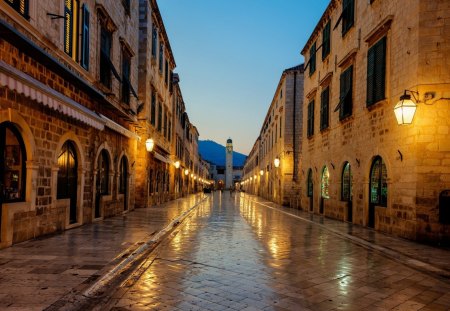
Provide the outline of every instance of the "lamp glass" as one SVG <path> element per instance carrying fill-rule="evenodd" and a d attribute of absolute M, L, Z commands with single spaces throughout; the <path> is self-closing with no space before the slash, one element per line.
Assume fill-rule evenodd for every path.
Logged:
<path fill-rule="evenodd" d="M 274 165 L 277 169 L 280 165 L 280 160 L 277 156 L 274 160 Z"/>
<path fill-rule="evenodd" d="M 260 175 L 263 176 L 264 174 L 264 170 L 260 170 Z"/>
<path fill-rule="evenodd" d="M 410 124 L 411 124 L 414 117 L 417 106 L 410 98 L 401 98 L 401 99 L 396 105 L 394 108 L 394 112 L 396 116 L 397 121 L 399 125 Z"/>
<path fill-rule="evenodd" d="M 176 169 L 178 169 L 180 166 L 180 161 L 176 161 L 174 164 Z"/>
<path fill-rule="evenodd" d="M 150 138 L 146 140 L 146 148 L 148 152 L 152 152 L 152 151 L 154 147 L 154 140 L 151 138 Z"/>
<path fill-rule="evenodd" d="M 187 169 L 185 169 L 184 174 L 187 175 L 189 174 L 189 170 Z"/>

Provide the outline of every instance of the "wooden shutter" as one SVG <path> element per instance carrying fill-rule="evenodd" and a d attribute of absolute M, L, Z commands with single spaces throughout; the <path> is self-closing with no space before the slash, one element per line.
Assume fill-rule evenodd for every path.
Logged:
<path fill-rule="evenodd" d="M 72 48 L 73 42 L 73 0 L 65 0 L 64 13 L 64 50 L 67 55 L 72 56 L 73 46 Z"/>
<path fill-rule="evenodd" d="M 344 0 L 343 3 L 342 24 L 342 35 L 345 35 L 349 29 L 353 26 L 354 22 L 354 0 Z"/>
<path fill-rule="evenodd" d="M 343 72 L 340 77 L 340 120 L 352 114 L 352 84 L 353 70 L 353 66 L 351 66 Z"/>
<path fill-rule="evenodd" d="M 369 106 L 385 98 L 385 82 L 386 60 L 386 37 L 384 37 L 371 47 L 368 52 L 367 80 L 367 98 L 366 102 L 367 106 Z"/>
<path fill-rule="evenodd" d="M 310 102 L 308 106 L 308 118 L 307 135 L 308 137 L 312 136 L 314 133 L 314 100 Z"/>
<path fill-rule="evenodd" d="M 311 46 L 310 51 L 310 57 L 309 64 L 310 68 L 309 73 L 310 76 L 315 72 L 316 68 L 316 43 L 315 43 Z"/>
<path fill-rule="evenodd" d="M 320 129 L 322 130 L 328 128 L 329 124 L 329 88 L 327 87 L 321 94 L 321 113 L 320 111 L 321 118 Z"/>
<path fill-rule="evenodd" d="M 326 25 L 323 30 L 322 39 L 322 60 L 326 58 L 327 54 L 328 56 L 330 52 L 330 36 L 331 22 L 329 21 Z"/>
<path fill-rule="evenodd" d="M 82 37 L 81 58 L 81 64 L 84 69 L 89 70 L 89 20 L 90 14 L 88 8 L 86 4 L 83 4 L 82 9 Z"/>

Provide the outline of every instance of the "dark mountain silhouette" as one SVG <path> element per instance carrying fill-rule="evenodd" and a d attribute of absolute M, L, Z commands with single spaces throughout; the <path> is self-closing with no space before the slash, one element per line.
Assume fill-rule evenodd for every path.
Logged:
<path fill-rule="evenodd" d="M 207 161 L 220 166 L 225 166 L 226 158 L 225 152 L 226 148 L 222 145 L 210 140 L 199 140 L 198 145 L 199 152 L 202 158 Z M 247 156 L 238 152 L 233 151 L 233 166 L 243 166 Z"/>

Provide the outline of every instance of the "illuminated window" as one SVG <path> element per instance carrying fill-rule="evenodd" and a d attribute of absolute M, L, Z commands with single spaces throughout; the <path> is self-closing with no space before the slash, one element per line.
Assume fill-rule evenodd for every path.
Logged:
<path fill-rule="evenodd" d="M 78 0 L 65 0 L 64 13 L 65 18 L 64 19 L 64 50 L 72 59 L 77 60 L 77 49 L 78 27 L 77 23 L 78 21 Z"/>
<path fill-rule="evenodd" d="M 29 1 L 27 0 L 5 0 L 7 4 L 8 4 L 12 7 L 19 13 L 26 18 L 29 18 L 28 12 L 29 6 Z"/>
<path fill-rule="evenodd" d="M 25 201 L 26 165 L 26 154 L 24 144 L 21 135 L 15 126 L 9 122 L 0 123 L 0 202 L 8 202 Z"/>
<path fill-rule="evenodd" d="M 349 162 L 346 162 L 343 169 L 342 174 L 341 196 L 342 201 L 351 201 L 352 199 L 352 174 L 350 164 Z"/>
<path fill-rule="evenodd" d="M 329 193 L 329 171 L 327 167 L 325 166 L 322 171 L 321 182 L 321 196 L 326 199 L 328 199 L 330 198 Z"/>
<path fill-rule="evenodd" d="M 377 156 L 373 161 L 370 173 L 370 203 L 375 205 L 382 206 L 386 207 L 387 205 L 388 185 L 387 187 L 387 171 L 386 166 L 381 157 Z"/>
<path fill-rule="evenodd" d="M 74 145 L 72 141 L 68 141 L 64 143 L 58 158 L 58 164 L 57 193 L 57 199 L 70 199 L 69 220 L 70 223 L 77 223 L 77 173 L 78 166 L 77 161 L 77 157 Z"/>

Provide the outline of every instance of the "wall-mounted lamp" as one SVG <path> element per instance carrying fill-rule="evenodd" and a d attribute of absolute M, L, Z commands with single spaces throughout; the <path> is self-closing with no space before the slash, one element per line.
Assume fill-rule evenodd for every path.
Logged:
<path fill-rule="evenodd" d="M 185 169 L 184 174 L 187 176 L 189 174 L 189 170 L 187 169 Z"/>
<path fill-rule="evenodd" d="M 274 165 L 277 169 L 280 165 L 280 160 L 277 156 L 274 160 Z"/>
<path fill-rule="evenodd" d="M 414 94 L 418 94 L 416 95 L 419 96 L 419 92 L 409 90 L 405 90 L 403 95 L 400 97 L 400 101 L 395 105 L 394 110 L 398 124 L 400 125 L 411 124 L 414 117 L 417 106 L 418 105 L 414 102 L 418 102 L 418 100 Z M 415 101 L 411 100 L 411 95 L 412 95 Z M 408 91 L 410 94 L 407 94 Z"/>
<path fill-rule="evenodd" d="M 180 161 L 176 161 L 174 164 L 174 165 L 177 170 L 180 166 Z"/>
<path fill-rule="evenodd" d="M 148 152 L 152 152 L 154 147 L 154 143 L 155 144 L 153 139 L 151 138 L 150 138 L 146 140 L 146 148 Z"/>
<path fill-rule="evenodd" d="M 260 171 L 260 175 L 263 176 L 264 174 L 264 170 L 261 169 Z"/>
<path fill-rule="evenodd" d="M 194 176 L 194 174 L 192 172 L 190 176 L 192 179 Z"/>

